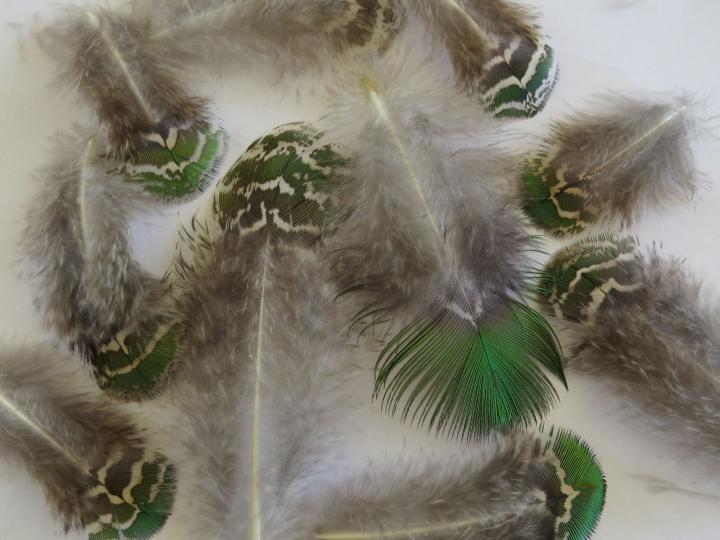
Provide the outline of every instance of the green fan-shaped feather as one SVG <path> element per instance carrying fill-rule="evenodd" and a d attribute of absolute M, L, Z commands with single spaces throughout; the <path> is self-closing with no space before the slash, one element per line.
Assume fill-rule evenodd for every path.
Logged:
<path fill-rule="evenodd" d="M 375 396 L 381 395 L 383 407 L 394 414 L 401 405 L 403 421 L 412 415 L 412 421 L 461 438 L 476 437 L 494 430 L 535 423 L 548 411 L 557 399 L 557 392 L 542 367 L 565 383 L 560 348 L 553 330 L 541 315 L 521 302 L 509 300 L 500 314 L 486 320 L 470 320 L 455 309 L 445 308 L 437 315 L 420 317 L 397 334 L 382 351 L 377 362 Z"/>

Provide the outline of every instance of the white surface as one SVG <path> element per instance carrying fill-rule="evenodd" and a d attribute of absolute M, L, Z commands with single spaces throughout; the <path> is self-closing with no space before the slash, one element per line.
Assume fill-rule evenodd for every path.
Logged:
<path fill-rule="evenodd" d="M 601 89 L 628 92 L 687 90 L 706 99 L 709 117 L 720 112 L 720 68 L 718 64 L 720 3 L 716 0 L 534 0 L 543 11 L 542 23 L 561 63 L 561 80 L 546 111 L 528 124 L 538 128 L 571 107 L 581 108 L 587 96 Z M 709 471 L 685 461 L 663 434 L 651 433 L 618 401 L 591 381 L 570 377 L 571 390 L 550 420 L 578 431 L 594 446 L 609 481 L 608 503 L 595 538 L 602 540 L 629 538 L 636 540 L 720 539 L 720 500 L 677 491 L 654 493 L 633 475 L 650 475 L 672 482 L 686 490 L 720 496 L 720 471 Z M 11 25 L 0 26 L 0 64 L 4 80 L 0 88 L 0 134 L 2 195 L 0 205 L 0 344 L 49 338 L 31 304 L 28 284 L 18 279 L 15 263 L 24 207 L 35 190 L 30 174 L 44 164 L 48 135 L 73 123 L 78 113 L 70 98 L 59 94 L 52 86 L 51 64 L 30 44 L 20 47 L 19 33 Z M 666 252 L 685 256 L 690 267 L 720 288 L 720 141 L 711 136 L 695 143 L 700 167 L 707 173 L 708 185 L 692 206 L 675 208 L 660 215 L 649 216 L 634 228 L 644 242 L 662 241 Z M 316 98 L 299 105 L 292 91 L 284 97 L 263 87 L 262 77 L 251 76 L 243 80 L 215 79 L 204 82 L 203 93 L 214 96 L 233 142 L 226 167 L 251 139 L 279 123 L 312 117 L 318 110 Z M 0 461 L 0 537 L 9 540 L 42 540 L 64 537 L 46 509 L 43 495 L 24 471 Z M 160 268 L 172 251 L 177 220 L 172 211 L 169 218 L 134 228 L 139 257 Z M 0 23 L 28 24 L 34 14 L 48 9 L 51 0 L 2 0 Z M 182 539 L 176 528 L 170 527 L 158 539 Z M 374 441 L 386 440 L 382 428 Z M 409 444 L 405 435 L 392 437 Z M 388 431 L 395 424 L 386 421 Z"/>

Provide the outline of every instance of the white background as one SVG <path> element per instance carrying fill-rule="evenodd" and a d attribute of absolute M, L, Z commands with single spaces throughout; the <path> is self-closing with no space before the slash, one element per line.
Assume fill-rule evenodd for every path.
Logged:
<path fill-rule="evenodd" d="M 561 80 L 544 114 L 526 124 L 539 131 L 548 120 L 574 108 L 582 108 L 585 99 L 597 91 L 612 90 L 640 95 L 646 91 L 688 91 L 704 100 L 708 119 L 720 112 L 720 2 L 716 0 L 536 0 L 532 3 L 542 10 L 542 22 L 561 64 Z M 594 446 L 609 481 L 608 503 L 596 535 L 597 540 L 720 539 L 720 471 L 701 467 L 671 445 L 666 434 L 649 432 L 642 419 L 592 381 L 570 376 L 570 390 L 550 420 L 578 431 Z M 0 127 L 0 300 L 0 343 L 34 342 L 49 338 L 32 306 L 29 285 L 18 278 L 16 262 L 24 207 L 33 195 L 32 172 L 45 163 L 49 135 L 74 123 L 79 113 L 72 100 L 52 86 L 52 64 L 23 35 L 34 15 L 51 9 L 49 0 L 3 0 L 0 6 Z M 634 230 L 643 242 L 662 241 L 665 252 L 686 257 L 688 265 L 716 288 L 720 286 L 720 139 L 710 133 L 695 145 L 700 168 L 707 174 L 707 185 L 690 206 L 669 208 L 640 222 Z M 229 76 L 202 81 L 203 93 L 214 97 L 233 142 L 226 168 L 250 140 L 279 123 L 314 117 L 318 100 L 308 99 L 300 106 L 292 92 L 269 91 L 255 75 L 238 80 Z M 9 540 L 44 540 L 64 537 L 60 528 L 50 517 L 41 492 L 23 470 L 0 461 L 0 537 Z M 150 219 L 133 230 L 139 258 L 160 269 L 173 250 L 174 234 L 182 211 L 172 210 L 162 219 Z M 407 435 L 402 429 L 399 436 L 377 435 L 376 441 L 398 440 L 403 445 L 417 444 L 418 435 Z M 643 475 L 673 483 L 678 489 L 667 491 L 652 490 Z M 168 527 L 159 538 L 183 540 L 176 528 Z M 373 451 L 388 453 L 393 449 L 378 446 Z M 381 424 L 389 430 L 394 424 L 388 421 Z"/>

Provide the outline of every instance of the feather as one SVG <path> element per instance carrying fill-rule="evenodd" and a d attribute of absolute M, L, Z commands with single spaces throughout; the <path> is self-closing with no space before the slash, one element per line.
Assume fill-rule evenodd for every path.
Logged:
<path fill-rule="evenodd" d="M 238 60 L 244 65 L 256 63 L 277 68 L 281 71 L 321 70 L 328 67 L 335 68 L 343 64 L 335 60 L 339 54 L 350 51 L 360 55 L 385 50 L 403 24 L 404 14 L 393 0 L 322 0 L 310 2 L 302 0 L 163 0 L 158 2 L 133 2 L 135 16 L 140 19 L 145 18 L 156 26 L 150 41 L 163 50 L 167 56 L 179 58 L 183 62 L 199 62 L 203 64 L 232 61 L 234 68 Z"/>
<path fill-rule="evenodd" d="M 224 150 L 224 132 L 210 121 L 206 101 L 192 95 L 184 88 L 177 70 L 159 50 L 153 47 L 147 38 L 146 28 L 107 10 L 90 11 L 75 8 L 67 10 L 66 16 L 40 34 L 43 45 L 58 61 L 63 70 L 62 78 L 78 90 L 83 99 L 94 109 L 101 123 L 107 131 L 107 153 L 113 164 L 114 172 L 125 176 L 159 199 L 176 199 L 195 195 L 213 180 Z"/>
<path fill-rule="evenodd" d="M 628 223 L 636 218 L 644 206 L 658 206 L 672 199 L 688 199 L 694 194 L 699 180 L 689 143 L 696 129 L 690 103 L 685 98 L 644 101 L 629 97 L 606 96 L 598 101 L 597 112 L 573 114 L 572 118 L 555 123 L 541 150 L 526 162 L 522 176 L 524 208 L 535 225 L 557 236 L 563 236 L 580 232 L 600 220 L 620 218 Z"/>
<path fill-rule="evenodd" d="M 67 529 L 85 529 L 90 540 L 132 538 L 149 538 L 162 528 L 172 509 L 174 493 L 174 469 L 163 456 L 148 446 L 132 419 L 92 388 L 79 370 L 71 367 L 71 359 L 56 351 L 43 347 L 23 347 L 0 352 L 0 453 L 25 466 L 43 488 L 50 505 Z"/>
<path fill-rule="evenodd" d="M 338 231 L 328 238 L 328 252 L 340 290 L 363 304 L 355 321 L 372 328 L 378 320 L 410 313 L 409 322 L 386 344 L 377 364 L 376 392 L 386 409 L 393 412 L 403 403 L 402 418 L 412 416 L 415 421 L 460 437 L 476 436 L 498 428 L 531 423 L 549 409 L 557 394 L 542 366 L 564 382 L 560 354 L 554 333 L 544 319 L 521 301 L 530 242 L 502 187 L 506 185 L 503 156 L 489 140 L 499 133 L 481 116 L 471 114 L 478 108 L 453 89 L 453 83 L 428 73 L 429 63 L 414 62 L 410 55 L 389 52 L 363 86 L 353 81 L 339 87 L 338 106 L 324 121 L 322 131 L 352 155 L 347 181 L 342 183 L 334 226 Z"/>
<path fill-rule="evenodd" d="M 252 143 L 216 188 L 208 216 L 198 216 L 189 232 L 191 259 L 180 261 L 182 295 L 179 308 L 192 322 L 187 338 L 189 360 L 180 368 L 174 394 L 181 410 L 184 451 L 192 465 L 197 521 L 191 525 L 198 537 L 227 538 L 286 538 L 294 523 L 286 510 L 318 468 L 317 457 L 331 453 L 339 418 L 347 404 L 343 393 L 352 355 L 346 354 L 342 318 L 334 315 L 335 289 L 326 282 L 325 273 L 312 245 L 319 241 L 325 207 L 332 200 L 328 191 L 335 164 L 344 161 L 331 147 L 319 142 L 317 131 L 304 123 L 281 126 Z"/>
<path fill-rule="evenodd" d="M 80 130 L 76 133 L 57 137 L 51 163 L 37 176 L 40 186 L 28 210 L 22 248 L 25 253 L 28 272 L 37 286 L 35 300 L 45 311 L 49 326 L 92 364 L 100 386 L 118 397 L 140 398 L 154 395 L 162 388 L 171 369 L 182 329 L 178 324 L 169 300 L 170 294 L 167 283 L 148 274 L 133 258 L 127 232 L 128 220 L 145 207 L 138 199 L 136 186 L 124 183 L 120 177 L 105 172 L 105 161 L 100 154 L 102 137 L 89 130 Z"/>
<path fill-rule="evenodd" d="M 539 113 L 545 106 L 557 81 L 558 69 L 553 50 L 542 37 L 533 17 L 517 4 L 500 0 L 403 0 L 409 10 L 414 10 L 425 23 L 431 35 L 446 46 L 460 87 L 480 97 L 489 111 L 499 118 L 532 117 Z"/>
<path fill-rule="evenodd" d="M 567 322 L 577 343 L 571 358 L 570 367 L 599 377 L 651 417 L 653 424 L 663 432 L 676 434 L 682 443 L 698 456 L 717 456 L 720 448 L 720 308 L 708 296 L 699 281 L 689 275 L 679 259 L 661 257 L 654 249 L 645 254 L 633 238 L 613 235 L 605 235 L 578 242 L 558 253 L 547 267 L 547 276 L 542 284 L 548 311 Z"/>
<path fill-rule="evenodd" d="M 606 486 L 602 471 L 595 457 L 585 443 L 568 431 L 551 429 L 547 435 L 517 435 L 493 442 L 491 450 L 471 448 L 443 457 L 406 459 L 370 464 L 360 476 L 332 490 L 327 498 L 329 506 L 320 511 L 319 524 L 315 538 L 322 540 L 354 540 L 422 537 L 429 540 L 472 539 L 481 540 L 563 538 L 567 540 L 583 540 L 590 537 L 603 510 Z"/>

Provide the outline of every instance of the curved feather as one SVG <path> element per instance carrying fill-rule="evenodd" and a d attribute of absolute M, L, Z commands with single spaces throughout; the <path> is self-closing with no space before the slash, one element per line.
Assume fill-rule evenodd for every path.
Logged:
<path fill-rule="evenodd" d="M 680 260 L 662 257 L 654 249 L 645 254 L 632 238 L 608 234 L 579 242 L 560 252 L 548 266 L 543 286 L 548 310 L 569 323 L 576 342 L 570 364 L 571 368 L 592 374 L 623 394 L 628 401 L 648 414 L 653 426 L 674 437 L 695 456 L 716 456 L 720 445 L 720 330 L 717 303 L 684 268 Z"/>
<path fill-rule="evenodd" d="M 134 260 L 127 232 L 128 221 L 145 207 L 138 200 L 136 187 L 123 183 L 122 178 L 105 172 L 106 162 L 102 157 L 96 133 L 86 130 L 72 135 L 58 136 L 51 163 L 38 175 L 39 187 L 27 213 L 23 244 L 29 274 L 36 283 L 36 303 L 44 308 L 49 326 L 92 364 L 99 386 L 118 397 L 141 398 L 153 396 L 164 387 L 172 368 L 184 329 L 174 314 L 169 284 L 150 275 Z"/>
<path fill-rule="evenodd" d="M 521 302 L 531 244 L 503 189 L 507 184 L 504 157 L 489 140 L 497 131 L 467 97 L 455 91 L 453 81 L 441 80 L 426 62 L 413 61 L 396 48 L 377 63 L 373 81 L 365 79 L 365 94 L 340 93 L 338 106 L 325 120 L 326 137 L 352 152 L 347 179 L 338 192 L 339 204 L 335 213 L 337 232 L 328 236 L 329 256 L 338 285 L 349 301 L 361 305 L 355 321 L 377 332 L 385 347 L 378 361 L 375 395 L 383 395 L 386 409 L 394 412 L 404 399 L 403 417 L 410 416 L 441 431 L 471 437 L 514 424 L 533 423 L 552 406 L 556 393 L 543 366 L 563 382 L 560 350 L 554 334 L 543 318 Z"/>
<path fill-rule="evenodd" d="M 492 450 L 468 449 L 448 457 L 426 457 L 369 464 L 361 475 L 330 491 L 326 499 L 330 503 L 322 511 L 314 538 L 323 540 L 399 539 L 420 537 L 435 540 L 465 539 L 490 540 L 547 538 L 551 539 L 580 540 L 590 538 L 604 508 L 606 485 L 601 468 L 592 452 L 582 440 L 571 432 L 552 428 L 547 434 L 519 434 L 494 443 Z"/>
<path fill-rule="evenodd" d="M 408 9 L 417 11 L 425 21 L 431 33 L 437 35 L 447 48 L 460 86 L 470 92 L 479 96 L 489 112 L 499 118 L 532 117 L 539 113 L 545 106 L 557 81 L 558 67 L 553 50 L 541 35 L 532 15 L 517 4 L 500 0 L 412 0 L 406 2 Z"/>
<path fill-rule="evenodd" d="M 16 460 L 26 467 L 43 488 L 52 508 L 62 521 L 66 529 L 85 529 L 90 540 L 146 539 L 155 535 L 163 526 L 172 510 L 175 487 L 174 469 L 167 459 L 148 446 L 132 419 L 83 381 L 82 373 L 77 369 L 69 368 L 70 360 L 61 353 L 42 347 L 24 347 L 0 353 L 0 449 L 5 456 Z"/>
<path fill-rule="evenodd" d="M 147 39 L 145 27 L 109 10 L 89 10 L 78 8 L 67 8 L 64 16 L 39 32 L 38 36 L 46 51 L 58 60 L 63 80 L 78 91 L 80 95 L 96 113 L 107 134 L 108 169 L 141 186 L 147 192 L 163 201 L 196 196 L 213 180 L 224 151 L 224 132 L 210 121 L 206 100 L 190 94 L 184 86 L 175 65 Z"/>
<path fill-rule="evenodd" d="M 601 221 L 618 218 L 629 223 L 641 214 L 643 207 L 659 207 L 672 200 L 689 200 L 697 189 L 699 178 L 689 144 L 697 128 L 686 98 L 674 99 L 661 98 L 645 101 L 629 97 L 606 96 L 599 100 L 594 112 L 573 114 L 572 118 L 554 123 L 551 133 L 543 142 L 543 149 L 526 161 L 521 178 L 525 211 L 534 224 L 556 236 L 576 234 Z"/>

